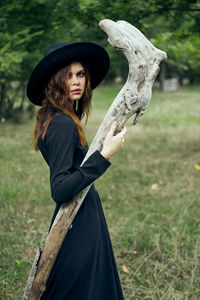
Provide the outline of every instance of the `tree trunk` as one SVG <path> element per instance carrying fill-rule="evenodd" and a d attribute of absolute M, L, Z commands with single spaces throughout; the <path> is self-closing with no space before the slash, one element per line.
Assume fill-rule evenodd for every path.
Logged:
<path fill-rule="evenodd" d="M 129 72 L 127 81 L 115 99 L 108 111 L 94 139 L 82 164 L 93 152 L 97 150 L 101 151 L 105 137 L 113 121 L 117 121 L 118 126 L 116 131 L 119 131 L 129 118 L 135 113 L 134 125 L 144 113 L 150 101 L 152 90 L 152 86 L 159 69 L 159 65 L 160 61 L 166 58 L 166 53 L 154 47 L 137 28 L 124 21 L 114 22 L 110 20 L 102 20 L 99 25 L 108 35 L 108 40 L 110 44 L 124 53 L 129 63 Z M 31 276 L 28 280 L 26 292 L 23 299 L 35 300 L 40 298 L 45 289 L 48 278 L 60 248 L 69 228 L 79 209 L 90 187 L 90 185 L 81 192 L 75 196 L 71 204 L 63 204 L 58 213 L 55 219 L 52 227 L 47 238 L 45 246 L 40 258 L 37 259 L 32 268 L 38 268 L 34 280 Z"/>
<path fill-rule="evenodd" d="M 24 81 L 22 81 L 20 86 L 21 88 L 22 95 L 21 98 L 20 109 L 19 109 L 22 114 L 24 111 L 24 105 L 26 97 L 26 90 Z"/>
<path fill-rule="evenodd" d="M 163 91 L 165 76 L 166 78 L 166 66 L 164 62 L 161 63 L 160 72 L 160 76 L 159 80 L 161 89 Z"/>
<path fill-rule="evenodd" d="M 6 101 L 6 87 L 5 83 L 1 83 L 0 98 L 0 120 L 4 117 Z"/>

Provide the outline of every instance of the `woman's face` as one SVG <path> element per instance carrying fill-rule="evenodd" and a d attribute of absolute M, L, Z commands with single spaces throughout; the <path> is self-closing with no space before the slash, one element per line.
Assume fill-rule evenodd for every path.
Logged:
<path fill-rule="evenodd" d="M 67 84 L 69 91 L 69 98 L 72 100 L 79 100 L 82 96 L 85 90 L 86 80 L 86 76 L 84 68 L 82 64 L 78 62 L 74 62 L 69 65 L 69 67 L 67 80 Z"/>

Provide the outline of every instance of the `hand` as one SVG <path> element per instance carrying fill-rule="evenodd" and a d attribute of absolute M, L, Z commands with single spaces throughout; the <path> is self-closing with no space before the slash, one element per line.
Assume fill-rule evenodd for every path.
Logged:
<path fill-rule="evenodd" d="M 124 143 L 124 137 L 127 131 L 126 127 L 123 127 L 121 131 L 116 135 L 114 137 L 114 133 L 115 131 L 117 126 L 117 122 L 113 122 L 109 131 L 106 136 L 101 153 L 106 159 L 110 159 L 114 153 L 118 151 L 122 146 Z"/>

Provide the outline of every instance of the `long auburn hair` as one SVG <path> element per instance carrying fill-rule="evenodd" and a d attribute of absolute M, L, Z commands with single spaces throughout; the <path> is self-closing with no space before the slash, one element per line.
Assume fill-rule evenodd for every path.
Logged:
<path fill-rule="evenodd" d="M 82 146 L 87 144 L 85 135 L 80 120 L 86 115 L 86 120 L 85 122 L 86 124 L 90 113 L 91 105 L 92 91 L 90 85 L 90 76 L 87 67 L 83 65 L 85 71 L 86 81 L 85 90 L 83 96 L 78 101 L 74 101 L 69 98 L 69 90 L 67 84 L 67 78 L 69 70 L 69 66 L 65 67 L 61 69 L 55 74 L 51 78 L 45 88 L 45 97 L 42 103 L 42 107 L 37 111 L 36 116 L 36 122 L 33 135 L 33 142 L 34 150 L 39 151 L 38 142 L 40 135 L 43 141 L 44 140 L 48 127 L 56 112 L 62 111 L 63 112 L 71 117 L 75 123 L 80 138 L 80 142 Z M 47 115 L 47 120 L 43 121 L 45 115 Z"/>

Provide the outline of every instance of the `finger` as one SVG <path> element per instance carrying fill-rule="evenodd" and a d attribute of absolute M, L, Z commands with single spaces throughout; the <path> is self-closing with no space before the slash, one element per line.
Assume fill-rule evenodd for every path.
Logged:
<path fill-rule="evenodd" d="M 120 132 L 119 135 L 124 136 L 125 136 L 125 135 L 127 132 L 127 128 L 124 126 Z"/>
<path fill-rule="evenodd" d="M 117 121 L 113 122 L 109 131 L 109 133 L 112 137 L 115 131 L 117 126 L 117 122 L 115 122 Z"/>
<path fill-rule="evenodd" d="M 123 134 L 125 135 L 127 132 L 127 128 L 124 126 L 122 130 Z"/>

